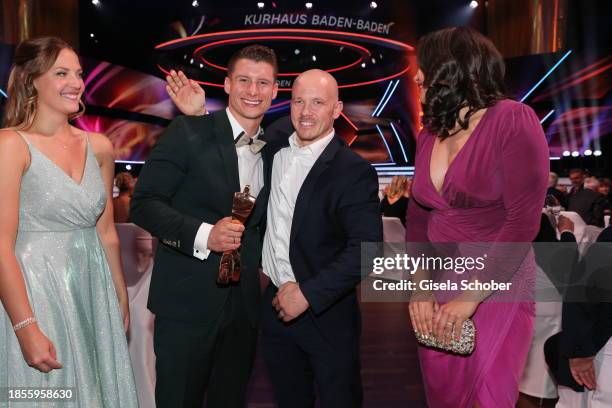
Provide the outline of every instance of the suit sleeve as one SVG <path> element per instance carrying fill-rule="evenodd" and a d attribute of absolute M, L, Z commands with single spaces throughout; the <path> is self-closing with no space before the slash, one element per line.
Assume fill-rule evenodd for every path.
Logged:
<path fill-rule="evenodd" d="M 567 301 L 563 303 L 562 320 L 562 334 L 560 340 L 560 351 L 566 358 L 591 357 L 597 354 L 605 345 L 612 335 L 612 311 L 610 276 L 612 269 L 612 262 L 609 255 L 610 251 L 608 242 L 600 235 L 597 242 L 592 244 L 573 272 L 572 285 L 568 288 Z"/>
<path fill-rule="evenodd" d="M 378 180 L 375 170 L 368 164 L 359 174 L 358 178 L 347 185 L 349 186 L 342 194 L 337 212 L 337 217 L 345 233 L 346 245 L 334 261 L 328 265 L 315 276 L 300 283 L 300 287 L 315 314 L 320 314 L 335 303 L 338 299 L 353 290 L 362 278 L 361 268 L 362 242 L 373 242 L 378 243 L 382 241 L 382 224 L 378 196 Z"/>
<path fill-rule="evenodd" d="M 175 119 L 163 133 L 152 151 L 139 176 L 131 202 L 130 217 L 133 222 L 148 231 L 154 236 L 175 249 L 193 257 L 195 237 L 202 221 L 176 210 L 172 205 L 172 199 L 181 186 L 185 177 L 189 170 L 189 160 L 190 144 L 189 135 L 185 122 L 185 117 L 181 116 Z"/>

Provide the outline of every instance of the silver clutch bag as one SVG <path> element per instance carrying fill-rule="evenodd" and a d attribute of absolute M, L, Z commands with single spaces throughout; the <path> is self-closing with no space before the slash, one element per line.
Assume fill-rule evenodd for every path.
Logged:
<path fill-rule="evenodd" d="M 453 338 L 449 345 L 437 340 L 433 335 L 430 335 L 415 333 L 417 341 L 421 344 L 425 346 L 436 348 L 462 355 L 468 355 L 472 353 L 474 349 L 476 336 L 476 329 L 472 319 L 466 319 L 462 326 L 459 342 Z"/>

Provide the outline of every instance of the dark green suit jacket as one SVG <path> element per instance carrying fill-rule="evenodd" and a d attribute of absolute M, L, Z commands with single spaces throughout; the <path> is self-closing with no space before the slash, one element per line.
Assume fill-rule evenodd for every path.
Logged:
<path fill-rule="evenodd" d="M 193 247 L 196 234 L 202 222 L 214 224 L 222 218 L 231 215 L 232 202 L 234 193 L 240 190 L 237 156 L 231 127 L 226 112 L 224 110 L 205 116 L 182 116 L 175 119 L 164 132 L 155 146 L 141 172 L 131 202 L 131 220 L 160 240 L 153 271 L 149 296 L 148 307 L 156 315 L 179 320 L 206 323 L 216 318 L 222 310 L 229 292 L 229 287 L 217 285 L 216 280 L 221 253 L 212 252 L 204 262 L 193 256 Z M 259 194 L 253 211 L 245 226 L 241 249 L 242 270 L 240 285 L 252 326 L 258 325 L 260 291 L 258 270 L 260 262 L 262 241 L 261 224 L 265 214 L 269 192 L 270 158 L 263 149 L 262 153 L 264 162 L 264 186 Z"/>

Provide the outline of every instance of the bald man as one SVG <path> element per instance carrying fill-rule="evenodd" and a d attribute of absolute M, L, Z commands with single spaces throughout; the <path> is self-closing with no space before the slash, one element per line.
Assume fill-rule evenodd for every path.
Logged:
<path fill-rule="evenodd" d="M 376 172 L 370 164 L 353 152 L 334 132 L 334 120 L 340 115 L 343 105 L 338 96 L 338 85 L 332 75 L 320 70 L 308 70 L 295 80 L 292 90 L 291 119 L 295 131 L 288 139 L 269 146 L 275 152 L 272 169 L 270 196 L 267 211 L 267 224 L 262 255 L 263 271 L 272 281 L 263 294 L 262 324 L 264 355 L 279 407 L 313 407 L 315 382 L 321 407 L 360 407 L 362 402 L 359 355 L 360 317 L 356 288 L 361 279 L 361 242 L 382 242 L 382 227 L 378 201 L 378 182 Z"/>

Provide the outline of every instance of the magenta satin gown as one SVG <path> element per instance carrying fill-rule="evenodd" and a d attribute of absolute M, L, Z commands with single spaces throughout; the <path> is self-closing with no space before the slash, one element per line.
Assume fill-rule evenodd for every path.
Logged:
<path fill-rule="evenodd" d="M 547 183 L 549 169 L 548 146 L 539 121 L 531 108 L 515 101 L 504 100 L 489 108 L 448 169 L 442 189 L 438 194 L 430 179 L 430 160 L 435 136 L 424 130 L 418 137 L 415 178 L 412 188 L 413 197 L 408 208 L 406 237 L 408 242 L 531 242 L 537 234 Z M 510 408 L 515 406 L 518 396 L 518 386 L 530 344 L 533 329 L 534 305 L 532 301 L 496 302 L 494 294 L 479 305 L 473 317 L 477 330 L 477 341 L 473 354 L 465 357 L 419 346 L 419 356 L 429 408 L 470 408 L 477 404 L 482 408 Z M 531 252 L 511 277 L 513 298 L 525 300 L 522 294 L 533 289 L 535 266 L 533 257 Z"/>

